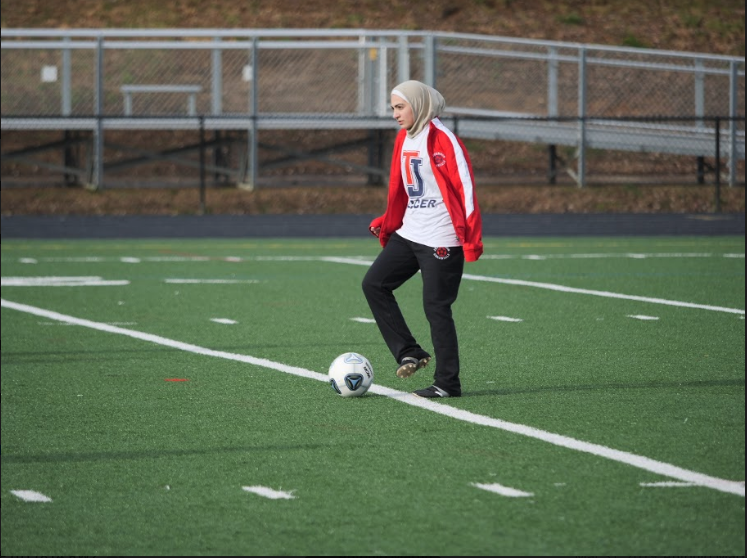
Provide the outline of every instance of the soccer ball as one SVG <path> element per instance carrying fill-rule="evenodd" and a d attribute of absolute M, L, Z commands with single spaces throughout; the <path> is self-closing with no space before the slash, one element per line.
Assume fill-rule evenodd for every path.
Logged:
<path fill-rule="evenodd" d="M 354 352 L 348 352 L 338 356 L 331 364 L 328 371 L 330 385 L 337 393 L 343 397 L 356 397 L 365 394 L 373 383 L 374 372 L 371 363 L 363 356 Z"/>

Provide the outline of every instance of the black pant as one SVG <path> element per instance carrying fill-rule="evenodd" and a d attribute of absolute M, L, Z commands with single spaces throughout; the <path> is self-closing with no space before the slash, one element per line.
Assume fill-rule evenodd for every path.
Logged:
<path fill-rule="evenodd" d="M 421 270 L 423 285 L 423 305 L 426 317 L 430 325 L 431 337 L 435 353 L 434 384 L 453 395 L 461 394 L 459 352 L 457 335 L 451 308 L 457 297 L 464 267 L 464 253 L 461 247 L 442 248 L 436 249 L 409 241 L 394 233 L 369 269 L 362 282 L 363 291 L 385 342 L 399 364 L 404 357 L 422 358 L 429 355 L 415 340 L 402 314 L 393 292 Z"/>

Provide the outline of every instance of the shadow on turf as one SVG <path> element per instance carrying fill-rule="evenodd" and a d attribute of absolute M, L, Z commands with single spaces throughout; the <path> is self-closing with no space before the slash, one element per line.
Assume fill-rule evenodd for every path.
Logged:
<path fill-rule="evenodd" d="M 198 449 L 172 450 L 156 450 L 121 452 L 66 453 L 25 455 L 0 455 L 0 461 L 4 464 L 31 464 L 40 463 L 95 462 L 109 460 L 130 460 L 151 459 L 167 457 L 178 457 L 200 455 L 209 455 L 221 453 L 247 453 L 289 451 L 303 451 L 321 449 L 329 446 L 319 444 L 298 444 L 294 445 L 278 445 L 233 447 Z"/>
<path fill-rule="evenodd" d="M 140 355 L 144 353 L 151 353 L 182 352 L 181 350 L 168 347 L 154 347 L 149 349 L 86 351 L 75 350 L 71 351 L 61 351 L 3 352 L 3 363 L 16 365 L 23 364 L 50 364 L 77 362 L 114 360 L 121 361 L 121 355 Z M 279 343 L 277 344 L 251 345 L 216 347 L 209 347 L 210 350 L 245 355 L 245 351 L 251 351 L 261 349 L 288 349 L 287 343 Z M 293 343 L 294 348 L 314 347 L 312 348 L 327 347 L 334 348 L 330 353 L 330 362 L 338 355 L 348 350 L 348 346 L 343 346 L 340 342 L 321 344 L 317 342 L 304 344 Z M 359 349 L 364 346 L 378 347 L 382 344 L 373 342 L 366 343 L 354 342 L 355 347 Z M 27 357 L 38 357 L 33 359 L 27 359 Z"/>
<path fill-rule="evenodd" d="M 597 391 L 615 389 L 639 389 L 660 388 L 693 387 L 736 386 L 745 386 L 745 378 L 738 378 L 729 380 L 713 380 L 682 382 L 668 382 L 622 383 L 606 384 L 559 386 L 552 386 L 532 388 L 495 389 L 463 392 L 461 397 L 503 396 L 550 392 Z"/>

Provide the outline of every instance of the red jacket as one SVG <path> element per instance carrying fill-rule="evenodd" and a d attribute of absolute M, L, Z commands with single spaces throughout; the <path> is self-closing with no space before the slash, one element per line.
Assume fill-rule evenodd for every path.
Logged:
<path fill-rule="evenodd" d="M 471 163 L 466 149 L 458 136 L 456 140 L 461 148 L 470 178 L 472 184 L 464 185 L 457 168 L 458 160 L 452 142 L 445 132 L 439 129 L 432 121 L 429 125 L 428 148 L 428 155 L 431 161 L 434 174 L 458 238 L 462 242 L 466 262 L 476 262 L 483 252 L 482 233 L 482 220 L 474 188 L 474 178 Z M 395 141 L 391 167 L 387 207 L 385 213 L 371 222 L 369 229 L 381 228 L 378 236 L 382 246 L 386 245 L 391 235 L 402 226 L 404 214 L 409 200 L 403 181 L 401 167 L 401 151 L 406 135 L 406 130 L 400 130 Z M 443 154 L 445 158 L 445 164 L 432 162 L 434 153 Z"/>

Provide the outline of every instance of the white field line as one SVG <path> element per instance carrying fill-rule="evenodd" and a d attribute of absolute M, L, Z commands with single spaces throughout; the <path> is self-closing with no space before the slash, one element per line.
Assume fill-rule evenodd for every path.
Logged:
<path fill-rule="evenodd" d="M 478 281 L 499 283 L 511 285 L 533 287 L 562 292 L 628 300 L 679 307 L 699 309 L 714 311 L 731 313 L 744 315 L 746 310 L 716 306 L 699 304 L 681 301 L 622 294 L 618 293 L 569 287 L 561 285 L 510 279 L 465 274 L 463 278 Z"/>
<path fill-rule="evenodd" d="M 254 256 L 250 257 L 232 256 L 221 257 L 201 256 L 147 256 L 143 257 L 52 257 L 34 258 L 30 257 L 8 258 L 2 260 L 3 262 L 10 261 L 29 264 L 46 263 L 102 263 L 108 261 L 117 261 L 125 263 L 158 262 L 195 262 L 218 261 L 238 262 L 259 261 L 319 261 L 319 256 Z M 634 259 L 679 258 L 683 259 L 692 258 L 718 258 L 745 259 L 745 253 L 681 252 L 639 253 L 581 253 L 559 254 L 485 254 L 481 255 L 481 260 L 525 260 L 542 261 L 556 259 L 606 259 L 619 258 Z"/>
<path fill-rule="evenodd" d="M 642 482 L 638 484 L 642 487 L 662 487 L 666 488 L 679 487 L 688 487 L 697 486 L 692 483 L 680 482 L 656 482 L 646 483 Z"/>
<path fill-rule="evenodd" d="M 581 294 L 621 299 L 680 307 L 700 309 L 745 315 L 745 310 L 725 307 L 706 305 L 680 301 L 623 294 L 605 291 L 600 291 L 570 287 L 554 284 L 492 277 L 468 274 L 464 274 L 463 278 L 469 280 L 498 283 L 519 286 L 534 287 L 568 293 Z M 350 258 L 322 257 L 321 260 L 326 262 L 370 266 L 372 262 Z"/>
<path fill-rule="evenodd" d="M 163 282 L 173 284 L 259 284 L 260 280 L 245 280 L 223 279 L 199 279 L 177 278 L 166 278 Z"/>
<path fill-rule="evenodd" d="M 57 277 L 52 276 L 48 277 L 4 277 L 0 278 L 0 286 L 33 287 L 46 286 L 58 287 L 61 286 L 116 286 L 129 285 L 129 280 L 104 280 L 100 277 L 93 276 L 87 277 Z"/>
<path fill-rule="evenodd" d="M 22 500 L 29 502 L 41 502 L 43 503 L 52 502 L 52 499 L 45 495 L 39 492 L 30 490 L 11 490 L 10 492 L 17 497 Z"/>
<path fill-rule="evenodd" d="M 470 483 L 477 488 L 495 493 L 507 497 L 531 497 L 535 494 L 504 486 L 497 483 L 488 484 L 474 483 Z"/>
<path fill-rule="evenodd" d="M 294 499 L 295 497 L 291 491 L 280 491 L 272 489 L 267 487 L 261 486 L 243 486 L 242 489 L 247 492 L 254 493 L 263 497 L 271 499 Z"/>
<path fill-rule="evenodd" d="M 552 433 L 535 428 L 473 413 L 397 390 L 374 384 L 369 391 L 417 407 L 455 419 L 507 431 L 550 443 L 557 446 L 594 455 L 622 463 L 681 481 L 745 497 L 745 487 L 743 483 L 721 479 L 634 454 Z M 105 332 L 122 335 L 196 354 L 242 362 L 328 383 L 328 375 L 301 368 L 291 366 L 261 358 L 213 350 L 163 337 L 78 318 L 31 306 L 0 299 L 2 307 L 16 310 L 53 320 L 69 323 Z"/>
<path fill-rule="evenodd" d="M 556 284 L 465 274 L 464 279 L 513 285 L 540 288 L 562 292 L 628 300 L 679 307 L 724 312 L 744 315 L 746 310 L 664 299 L 570 287 Z M 628 253 L 626 254 L 578 254 L 535 256 L 530 255 L 516 256 L 523 259 L 595 258 L 612 257 L 644 258 L 661 257 L 715 257 L 715 255 L 706 253 L 680 253 L 644 254 Z M 251 258 L 229 257 L 224 259 L 228 261 L 322 261 L 355 265 L 370 266 L 372 261 L 357 257 L 259 257 Z M 43 261 L 103 261 L 95 258 L 47 258 Z M 182 258 L 180 261 L 206 261 L 210 259 L 206 257 Z M 744 258 L 744 254 L 724 254 L 723 257 L 736 258 Z M 144 261 L 164 261 L 164 258 L 140 258 Z M 500 256 L 491 257 L 486 255 L 485 259 L 515 257 L 515 256 Z M 120 258 L 120 261 L 135 261 L 139 258 Z"/>
<path fill-rule="evenodd" d="M 487 318 L 498 321 L 509 322 L 513 322 L 517 323 L 523 321 L 523 319 L 503 316 L 487 316 Z"/>

